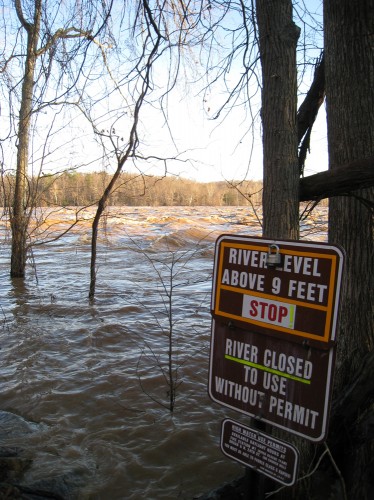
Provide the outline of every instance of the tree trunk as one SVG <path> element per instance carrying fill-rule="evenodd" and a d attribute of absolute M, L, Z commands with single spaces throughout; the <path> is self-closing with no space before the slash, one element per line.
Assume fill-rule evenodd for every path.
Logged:
<path fill-rule="evenodd" d="M 94 298 L 96 290 L 96 272 L 97 250 L 97 242 L 99 226 L 100 221 L 115 182 L 119 176 L 120 170 L 117 170 L 104 192 L 99 201 L 97 209 L 92 226 L 91 249 L 90 275 L 89 298 L 92 301 Z"/>
<path fill-rule="evenodd" d="M 373 56 L 374 4 L 368 0 L 357 2 L 350 0 L 328 0 L 324 4 L 325 44 L 325 66 L 329 159 L 329 168 L 333 170 L 342 165 L 374 155 L 374 60 Z M 346 262 L 342 293 L 335 389 L 335 398 L 344 392 L 361 366 L 364 355 L 373 350 L 374 338 L 373 311 L 374 263 L 373 216 L 367 205 L 360 200 L 374 201 L 374 188 L 356 190 L 355 196 L 330 199 L 329 222 L 329 242 L 342 245 L 346 252 Z M 349 498 L 365 499 L 371 497 L 372 491 L 370 472 L 374 447 L 374 440 L 369 438 L 363 442 L 356 442 L 353 436 L 360 425 L 358 420 L 355 426 L 336 436 L 332 432 L 331 439 L 335 447 L 336 458 L 345 478 Z"/>
<path fill-rule="evenodd" d="M 263 235 L 268 238 L 277 239 L 299 239 L 299 184 L 297 114 L 297 84 L 296 47 L 300 29 L 292 22 L 292 0 L 256 0 L 256 17 L 258 26 L 260 55 L 262 71 L 262 108 L 261 113 L 263 133 Z M 263 476 L 248 471 L 252 492 L 257 498 L 264 498 L 264 492 L 268 487 Z M 254 421 L 253 425 L 260 429 L 267 430 L 263 423 Z"/>
<path fill-rule="evenodd" d="M 300 30 L 294 23 L 292 17 L 292 0 L 256 0 L 256 11 L 259 34 L 259 42 L 262 71 L 262 109 L 263 141 L 264 184 L 263 197 L 263 230 L 264 236 L 276 239 L 281 238 L 298 239 L 299 235 L 299 182 L 297 126 L 296 118 L 297 114 L 297 91 L 296 46 Z"/>
<path fill-rule="evenodd" d="M 124 159 L 118 161 L 117 168 L 100 199 L 98 205 L 92 226 L 91 249 L 90 275 L 89 298 L 92 302 L 94 298 L 96 290 L 96 272 L 97 250 L 97 240 L 100 220 L 114 186 L 121 173 L 123 165 L 127 159 L 129 152 L 122 158 Z"/>
<path fill-rule="evenodd" d="M 27 33 L 27 49 L 23 82 L 18 131 L 18 147 L 15 189 L 11 217 L 12 242 L 11 263 L 11 277 L 24 277 L 26 264 L 28 223 L 29 219 L 27 212 L 27 208 L 28 202 L 27 197 L 28 183 L 27 185 L 29 153 L 29 142 L 32 108 L 32 102 L 34 86 L 34 78 L 37 56 L 36 52 L 39 38 L 40 24 L 42 11 L 41 6 L 41 0 L 36 0 L 34 8 L 34 23 L 30 24 L 24 18 L 20 2 L 16 2 L 16 9 L 18 17 L 23 27 Z"/>

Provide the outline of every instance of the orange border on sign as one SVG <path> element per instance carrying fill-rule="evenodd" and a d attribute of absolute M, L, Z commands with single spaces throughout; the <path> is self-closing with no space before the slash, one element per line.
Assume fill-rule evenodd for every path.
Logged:
<path fill-rule="evenodd" d="M 323 253 L 307 251 L 280 249 L 281 255 L 296 255 L 331 260 L 331 268 L 328 293 L 327 306 L 323 306 L 316 304 L 312 304 L 292 299 L 287 299 L 280 297 L 251 290 L 243 290 L 227 285 L 220 285 L 222 277 L 224 248 L 228 247 L 262 251 L 268 252 L 268 246 L 253 245 L 249 244 L 222 242 L 219 249 L 219 258 L 218 271 L 216 277 L 216 284 L 215 305 L 214 314 L 241 321 L 251 324 L 255 324 L 265 329 L 271 329 L 310 339 L 316 340 L 327 343 L 330 339 L 331 331 L 331 323 L 333 311 L 335 288 L 337 257 L 335 254 Z M 236 315 L 219 310 L 220 296 L 221 290 L 226 290 L 244 295 L 253 295 L 281 302 L 285 302 L 312 309 L 317 309 L 326 311 L 326 320 L 325 324 L 324 335 L 322 336 L 267 323 L 265 328 L 263 322 L 252 320 Z"/>

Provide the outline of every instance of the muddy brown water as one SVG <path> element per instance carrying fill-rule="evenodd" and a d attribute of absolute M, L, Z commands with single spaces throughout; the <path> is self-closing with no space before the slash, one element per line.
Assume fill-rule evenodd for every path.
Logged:
<path fill-rule="evenodd" d="M 221 421 L 228 416 L 248 424 L 250 420 L 212 402 L 207 394 L 210 330 L 210 292 L 215 238 L 222 233 L 261 235 L 261 228 L 248 207 L 200 207 L 136 208 L 126 207 L 109 210 L 100 229 L 96 301 L 91 305 L 88 300 L 90 241 L 89 224 L 94 211 L 86 212 L 86 220 L 63 238 L 47 245 L 35 246 L 26 280 L 9 280 L 9 245 L 4 218 L 0 227 L 0 305 L 0 409 L 12 412 L 39 424 L 32 433 L 0 432 L 0 446 L 21 447 L 24 455 L 33 458 L 33 463 L 24 480 L 31 482 L 60 475 L 74 478 L 76 498 L 115 499 L 191 499 L 242 474 L 244 468 L 223 455 L 219 447 Z M 178 386 L 173 414 L 165 407 L 168 403 L 167 365 L 170 311 L 172 312 L 173 360 Z M 310 239 L 324 239 L 325 226 L 319 215 L 304 225 L 304 234 Z M 62 230 L 73 215 L 66 213 L 55 216 L 53 231 Z"/>

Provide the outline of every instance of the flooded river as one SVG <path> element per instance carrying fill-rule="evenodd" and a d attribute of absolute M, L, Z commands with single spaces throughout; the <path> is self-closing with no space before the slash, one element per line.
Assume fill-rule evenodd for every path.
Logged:
<path fill-rule="evenodd" d="M 38 424 L 33 433 L 0 432 L 0 445 L 21 448 L 24 456 L 32 458 L 33 462 L 24 479 L 29 482 L 60 476 L 74 486 L 74 499 L 192 499 L 242 474 L 243 468 L 223 455 L 219 446 L 220 425 L 224 417 L 236 418 L 247 425 L 249 420 L 212 402 L 207 394 L 210 328 L 210 292 L 215 238 L 222 233 L 261 235 L 260 225 L 248 207 L 187 207 L 141 208 L 123 207 L 109 210 L 100 229 L 96 297 L 93 304 L 88 301 L 90 247 L 89 221 L 94 211 L 85 213 L 86 220 L 65 236 L 51 243 L 34 247 L 26 280 L 9 280 L 9 247 L 4 224 L 1 228 L 0 261 L 1 290 L 0 297 L 0 409 L 14 413 Z M 303 226 L 307 239 L 322 239 L 325 229 L 318 218 Z M 172 376 L 176 387 L 174 411 L 170 411 L 169 333 L 172 337 Z M 54 231 L 62 230 L 73 215 L 56 216 Z"/>

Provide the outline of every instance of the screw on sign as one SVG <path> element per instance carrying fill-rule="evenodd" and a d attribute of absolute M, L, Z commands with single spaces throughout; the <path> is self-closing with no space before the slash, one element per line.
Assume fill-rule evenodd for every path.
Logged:
<path fill-rule="evenodd" d="M 222 236 L 217 240 L 212 299 L 212 329 L 209 380 L 209 395 L 216 402 L 316 442 L 323 441 L 327 433 L 333 371 L 335 358 L 335 337 L 343 259 L 343 252 L 338 248 L 326 244 L 282 241 L 274 243 L 266 239 L 235 236 Z M 268 249 L 274 244 L 281 259 L 269 267 L 266 260 L 274 253 Z"/>

